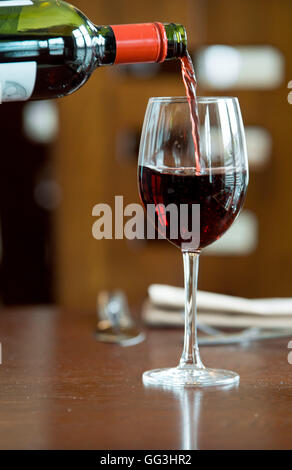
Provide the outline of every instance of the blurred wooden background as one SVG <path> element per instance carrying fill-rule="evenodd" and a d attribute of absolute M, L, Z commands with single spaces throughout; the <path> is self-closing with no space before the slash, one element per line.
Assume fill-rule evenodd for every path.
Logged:
<path fill-rule="evenodd" d="M 136 175 L 137 151 L 130 146 L 127 153 L 127 140 L 139 135 L 148 98 L 152 96 L 180 95 L 184 93 L 177 65 L 171 74 L 160 73 L 150 78 L 137 77 L 112 68 L 99 69 L 84 88 L 74 95 L 59 102 L 61 119 L 60 134 L 54 158 L 57 177 L 63 189 L 63 200 L 58 214 L 56 228 L 58 301 L 69 307 L 88 308 L 94 306 L 97 292 L 104 288 L 123 288 L 133 302 L 145 295 L 147 286 L 154 282 L 182 285 L 182 266 L 180 252 L 167 242 L 95 241 L 91 235 L 93 220 L 91 213 L 93 206 L 100 202 L 113 203 L 114 195 L 123 195 L 125 203 L 138 202 Z M 246 296 L 292 295 L 290 271 L 292 260 L 290 233 L 292 222 L 292 198 L 290 192 L 290 182 L 292 166 L 290 158 L 291 122 L 292 107 L 287 104 L 287 82 L 292 78 L 291 25 L 292 4 L 287 0 L 248 0 L 220 1 L 182 0 L 178 2 L 161 1 L 135 2 L 130 0 L 115 2 L 76 0 L 76 5 L 98 24 L 108 24 L 151 21 L 173 21 L 185 24 L 189 33 L 189 45 L 192 52 L 201 45 L 216 44 L 245 45 L 272 44 L 281 50 L 286 60 L 286 77 L 282 86 L 274 90 L 240 90 L 236 92 L 240 101 L 245 124 L 264 126 L 272 134 L 273 152 L 270 164 L 259 171 L 252 171 L 246 207 L 252 209 L 259 221 L 259 238 L 257 250 L 249 256 L 202 256 L 201 262 L 199 288 Z M 199 87 L 199 94 L 220 94 L 219 90 L 205 90 Z"/>
<path fill-rule="evenodd" d="M 165 282 L 176 283 L 181 282 L 182 272 L 180 254 L 176 249 L 163 242 L 156 244 L 132 242 L 126 240 L 98 241 L 94 240 L 91 234 L 91 228 L 95 219 L 90 215 L 94 205 L 101 202 L 113 204 L 115 195 L 123 195 L 125 204 L 139 201 L 137 189 L 137 154 L 134 147 L 128 155 L 131 138 L 137 141 L 142 125 L 147 102 L 150 96 L 158 96 L 184 94 L 177 63 L 177 73 L 150 78 L 136 77 L 108 67 L 98 70 L 88 83 L 79 93 L 60 102 L 61 124 L 61 133 L 55 158 L 57 174 L 63 189 L 63 202 L 59 211 L 56 237 L 58 253 L 58 298 L 61 303 L 71 307 L 94 307 L 98 290 L 105 288 L 123 288 L 133 302 L 145 295 L 147 285 L 153 282 Z M 191 16 L 189 11 L 190 5 L 187 0 L 178 3 L 165 0 L 158 2 L 137 3 L 132 1 L 112 2 L 81 0 L 75 3 L 81 9 L 97 24 L 112 24 L 157 21 L 169 22 L 174 21 L 188 25 Z M 118 146 L 125 146 L 124 150 Z"/>
<path fill-rule="evenodd" d="M 134 303 L 145 296 L 148 284 L 156 282 L 183 285 L 181 253 L 167 241 L 131 242 L 126 240 L 96 241 L 91 232 L 93 223 L 92 208 L 97 203 L 114 204 L 114 195 L 124 195 L 124 204 L 139 202 L 136 176 L 139 139 L 148 98 L 152 96 L 184 95 L 178 63 L 143 68 L 127 67 L 107 67 L 99 69 L 82 89 L 73 95 L 56 101 L 59 114 L 59 132 L 55 142 L 48 145 L 35 145 L 23 137 L 23 113 L 26 105 L 10 104 L 1 106 L 1 195 L 0 214 L 2 230 L 1 293 L 4 303 L 56 302 L 69 308 L 83 309 L 94 308 L 97 294 L 102 289 L 123 288 Z M 136 2 L 131 0 L 106 2 L 102 0 L 72 0 L 95 24 L 110 24 L 157 21 L 182 23 L 187 26 L 190 51 L 195 54 L 200 47 L 216 44 L 251 46 L 272 45 L 282 54 L 285 62 L 284 76 L 280 85 L 272 89 L 249 88 L 220 90 L 199 86 L 199 95 L 238 95 L 245 125 L 250 126 L 261 126 L 269 132 L 272 140 L 272 156 L 263 167 L 251 169 L 249 191 L 245 207 L 253 212 L 258 222 L 258 237 L 256 250 L 247 255 L 202 255 L 199 280 L 200 289 L 252 297 L 292 295 L 291 280 L 292 256 L 291 242 L 292 214 L 292 197 L 290 193 L 292 166 L 290 153 L 292 106 L 287 103 L 288 83 L 292 78 L 291 24 L 292 4 L 290 0 L 196 0 Z M 39 208 L 35 199 L 35 186 L 48 172 L 61 188 L 62 198 L 58 209 L 50 212 Z"/>

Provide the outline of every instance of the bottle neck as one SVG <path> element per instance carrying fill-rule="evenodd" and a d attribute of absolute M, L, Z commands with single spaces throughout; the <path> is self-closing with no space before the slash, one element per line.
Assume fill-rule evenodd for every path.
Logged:
<path fill-rule="evenodd" d="M 164 25 L 165 30 L 167 38 L 168 46 L 166 60 L 170 60 L 174 58 L 179 58 L 185 56 L 187 52 L 187 35 L 185 27 L 180 24 L 170 23 Z"/>
<path fill-rule="evenodd" d="M 116 41 L 114 33 L 110 26 L 92 26 L 95 31 L 94 37 L 92 39 L 92 44 L 95 50 L 95 67 L 106 65 L 110 65 L 114 64 L 116 56 Z"/>
<path fill-rule="evenodd" d="M 185 28 L 181 25 L 172 23 L 168 24 L 157 23 L 152 23 L 130 24 L 96 27 L 95 45 L 97 52 L 98 65 L 145 63 L 163 62 L 163 61 L 181 57 L 186 54 L 187 44 L 187 40 Z"/>

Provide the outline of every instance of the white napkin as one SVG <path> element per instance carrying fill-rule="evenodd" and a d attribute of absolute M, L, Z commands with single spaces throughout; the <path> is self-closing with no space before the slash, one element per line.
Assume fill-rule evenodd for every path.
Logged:
<path fill-rule="evenodd" d="M 197 298 L 197 305 L 198 311 L 229 313 L 236 313 L 252 315 L 266 315 L 270 316 L 279 315 L 292 315 L 292 298 L 272 298 L 250 299 L 213 293 L 199 290 Z M 163 308 L 184 310 L 184 289 L 166 285 L 154 284 L 148 288 L 149 299 L 154 306 Z"/>
<path fill-rule="evenodd" d="M 203 291 L 198 291 L 197 303 L 198 309 L 198 321 L 202 324 L 213 326 L 224 327 L 247 328 L 254 327 L 268 329 L 283 329 L 292 328 L 292 298 L 281 298 L 249 299 L 212 293 Z M 145 302 L 142 309 L 142 314 L 144 321 L 149 325 L 158 326 L 182 326 L 184 323 L 184 289 L 165 285 L 154 284 L 149 287 L 148 291 L 149 297 Z"/>

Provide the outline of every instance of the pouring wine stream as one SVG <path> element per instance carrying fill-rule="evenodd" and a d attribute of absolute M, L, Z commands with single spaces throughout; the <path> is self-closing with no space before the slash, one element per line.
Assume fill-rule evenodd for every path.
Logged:
<path fill-rule="evenodd" d="M 197 99 L 196 91 L 197 87 L 197 83 L 193 64 L 190 55 L 188 51 L 186 51 L 185 55 L 180 58 L 181 65 L 182 77 L 185 88 L 190 111 L 190 116 L 192 128 L 192 134 L 195 152 L 195 174 L 201 174 L 200 157 L 200 149 L 199 126 L 199 121 Z"/>

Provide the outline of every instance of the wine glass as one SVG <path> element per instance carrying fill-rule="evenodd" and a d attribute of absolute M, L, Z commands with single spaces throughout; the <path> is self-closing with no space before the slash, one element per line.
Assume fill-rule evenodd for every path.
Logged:
<path fill-rule="evenodd" d="M 239 213 L 244 201 L 248 182 L 248 165 L 244 130 L 238 99 L 233 97 L 202 97 L 197 99 L 198 115 L 199 152 L 195 151 L 194 134 L 191 122 L 189 104 L 186 97 L 150 98 L 146 111 L 140 144 L 138 173 L 140 197 L 147 214 L 159 235 L 168 239 L 182 251 L 184 266 L 185 296 L 185 327 L 183 352 L 178 367 L 159 369 L 144 372 L 143 383 L 176 386 L 210 386 L 231 384 L 240 381 L 236 372 L 206 368 L 201 361 L 198 347 L 196 323 L 196 304 L 199 257 L 201 250 L 221 237 L 234 221 Z M 199 207 L 199 217 L 193 207 Z M 154 206 L 156 211 L 146 210 Z"/>

